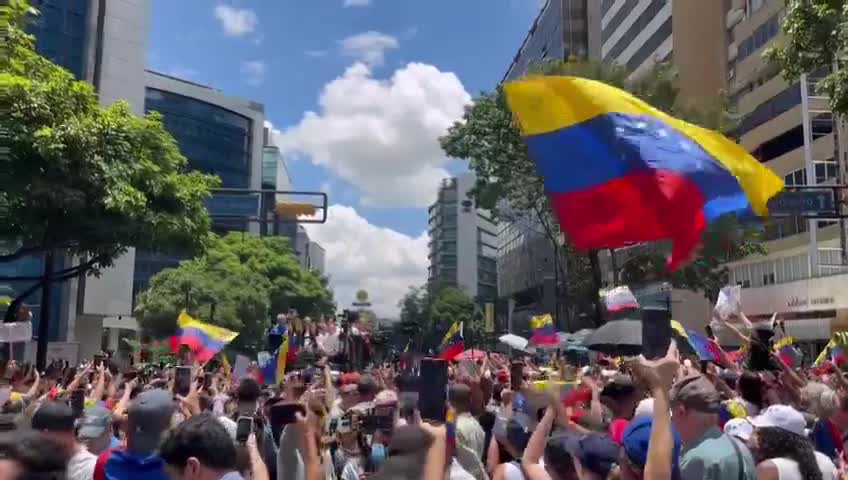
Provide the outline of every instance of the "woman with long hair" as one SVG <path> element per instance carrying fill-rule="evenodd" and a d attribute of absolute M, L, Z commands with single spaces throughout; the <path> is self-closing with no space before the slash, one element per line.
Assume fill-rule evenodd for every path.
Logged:
<path fill-rule="evenodd" d="M 807 438 L 780 427 L 759 427 L 751 438 L 751 447 L 754 459 L 757 463 L 757 480 L 836 480 L 836 468 L 827 456 L 817 452 L 813 449 L 813 445 Z"/>

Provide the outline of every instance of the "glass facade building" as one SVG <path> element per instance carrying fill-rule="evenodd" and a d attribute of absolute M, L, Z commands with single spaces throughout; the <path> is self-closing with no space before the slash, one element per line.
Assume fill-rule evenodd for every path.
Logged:
<path fill-rule="evenodd" d="M 196 99 L 148 87 L 145 98 L 145 108 L 147 112 L 155 111 L 162 114 L 165 127 L 175 138 L 183 155 L 188 159 L 190 169 L 220 176 L 223 188 L 249 188 L 251 167 L 252 123 L 250 119 L 221 107 Z"/>
<path fill-rule="evenodd" d="M 40 54 L 70 71 L 78 79 L 84 79 L 85 65 L 87 18 L 89 11 L 89 0 L 31 0 L 32 6 L 39 10 L 40 16 L 32 18 L 28 32 L 36 36 L 36 49 Z"/>
<path fill-rule="evenodd" d="M 145 112 L 159 112 L 162 116 L 164 125 L 178 143 L 181 152 L 188 160 L 187 169 L 215 175 L 221 178 L 223 188 L 250 189 L 253 136 L 253 120 L 220 106 L 198 99 L 163 90 L 147 87 L 145 98 Z M 156 252 L 137 251 L 136 255 L 133 285 L 133 298 L 149 285 L 150 278 L 164 269 L 177 267 L 184 256 L 168 255 Z M 254 198 L 244 195 L 234 194 L 229 196 L 232 201 L 231 209 L 220 203 L 227 201 L 227 194 L 214 199 L 219 210 L 244 212 L 246 202 L 255 204 Z M 244 219 L 230 220 L 219 218 L 213 221 L 213 231 L 220 234 L 232 231 L 246 231 L 249 223 Z"/>

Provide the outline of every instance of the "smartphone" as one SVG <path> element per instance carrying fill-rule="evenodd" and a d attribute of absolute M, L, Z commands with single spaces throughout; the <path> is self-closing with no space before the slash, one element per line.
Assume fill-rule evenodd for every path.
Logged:
<path fill-rule="evenodd" d="M 191 375 L 191 367 L 185 366 L 178 366 L 176 369 L 174 383 L 174 393 L 178 395 L 185 396 L 189 394 L 192 380 Z"/>
<path fill-rule="evenodd" d="M 444 422 L 446 414 L 446 404 L 448 377 L 448 366 L 446 360 L 431 358 L 426 358 L 421 360 L 420 371 L 418 406 L 422 419 Z"/>
<path fill-rule="evenodd" d="M 93 358 L 93 363 L 94 367 L 98 367 L 104 364 L 105 356 L 101 354 L 95 354 Z"/>
<path fill-rule="evenodd" d="M 512 362 L 510 366 L 510 388 L 515 392 L 520 391 L 523 384 L 524 363 L 520 362 Z"/>
<path fill-rule="evenodd" d="M 272 424 L 283 425 L 291 424 L 296 422 L 296 413 L 299 413 L 304 416 L 307 414 L 306 409 L 304 405 L 297 403 L 280 403 L 271 407 L 270 412 L 270 421 Z"/>
<path fill-rule="evenodd" d="M 642 310 L 642 355 L 648 360 L 661 358 L 666 355 L 671 339 L 672 333 L 670 312 L 666 308 L 652 307 L 644 307 Z"/>
<path fill-rule="evenodd" d="M 242 444 L 246 443 L 249 436 L 252 433 L 254 421 L 252 417 L 246 416 L 242 416 L 237 419 L 236 437 L 236 441 Z"/>
<path fill-rule="evenodd" d="M 75 416 L 78 418 L 82 416 L 85 406 L 85 391 L 81 389 L 77 389 L 72 391 L 70 395 L 70 405 Z"/>

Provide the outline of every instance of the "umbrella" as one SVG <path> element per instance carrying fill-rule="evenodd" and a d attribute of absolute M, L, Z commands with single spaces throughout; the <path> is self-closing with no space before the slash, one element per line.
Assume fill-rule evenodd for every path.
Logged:
<path fill-rule="evenodd" d="M 499 341 L 513 348 L 521 350 L 525 350 L 529 342 L 528 340 L 520 336 L 512 334 L 506 334 L 499 337 Z"/>
<path fill-rule="evenodd" d="M 639 320 L 626 319 L 612 321 L 605 324 L 586 336 L 583 342 L 583 346 L 591 350 L 613 355 L 637 355 L 641 353 L 642 331 L 642 322 Z"/>
<path fill-rule="evenodd" d="M 477 349 L 472 348 L 465 351 L 455 356 L 453 360 L 463 361 L 461 360 L 480 360 L 486 358 L 487 354 L 485 351 Z"/>

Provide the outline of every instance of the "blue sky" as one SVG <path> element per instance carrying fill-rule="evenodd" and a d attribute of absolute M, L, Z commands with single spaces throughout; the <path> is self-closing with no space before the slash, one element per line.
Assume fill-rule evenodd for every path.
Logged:
<path fill-rule="evenodd" d="M 287 158 L 294 187 L 301 190 L 322 189 L 330 195 L 331 210 L 328 223 L 310 228 L 309 234 L 327 249 L 327 267 L 340 304 L 345 306 L 357 287 L 368 289 L 379 314 L 394 315 L 397 301 L 409 285 L 419 285 L 426 280 L 426 210 L 440 177 L 465 170 L 462 163 L 444 158 L 435 140 L 476 93 L 493 88 L 500 80 L 540 8 L 537 0 L 153 0 L 148 67 L 215 87 L 229 94 L 264 103 L 267 118 L 278 132 L 276 137 Z"/>

